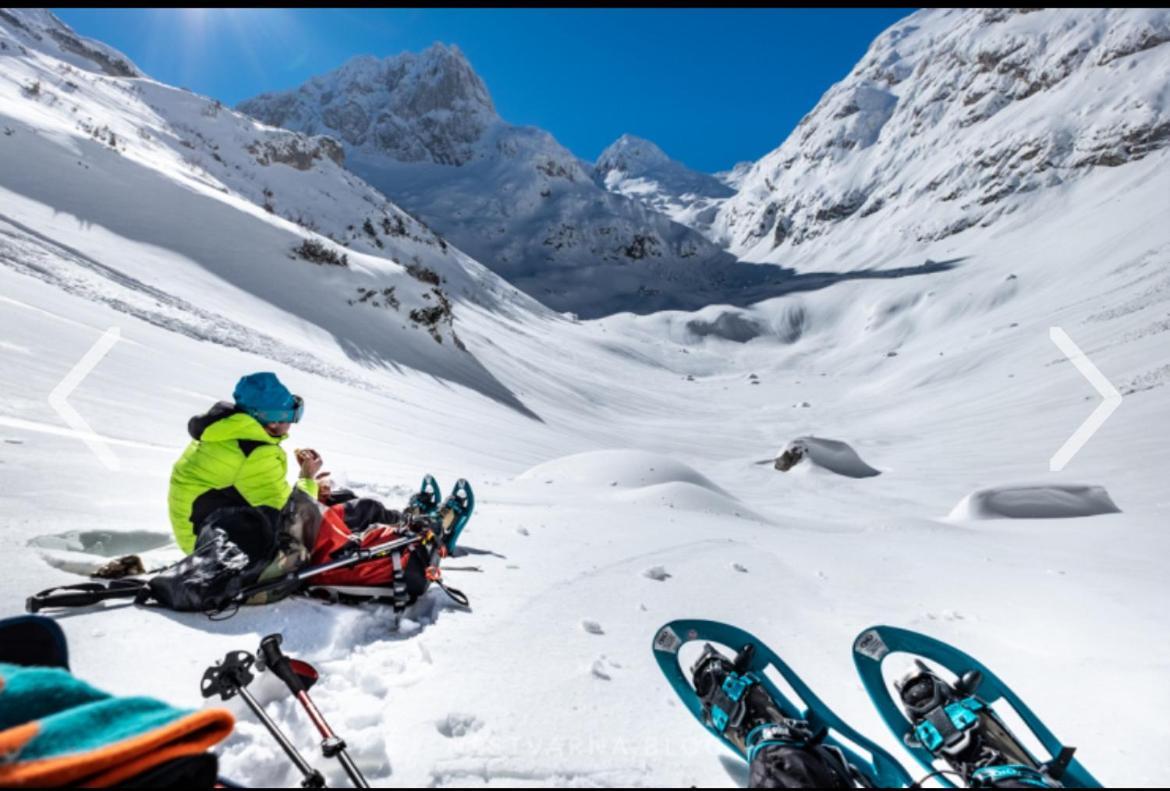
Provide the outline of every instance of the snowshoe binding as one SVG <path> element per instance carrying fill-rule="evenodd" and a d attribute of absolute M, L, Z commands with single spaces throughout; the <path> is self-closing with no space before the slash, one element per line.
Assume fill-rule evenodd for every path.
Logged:
<path fill-rule="evenodd" d="M 464 479 L 458 479 L 451 493 L 438 510 L 437 516 L 440 528 L 441 542 L 445 549 L 448 556 L 454 554 L 458 540 L 474 509 L 475 502 L 474 493 L 469 483 Z"/>
<path fill-rule="evenodd" d="M 953 683 L 946 682 L 920 660 L 915 659 L 912 669 L 894 684 L 903 708 L 914 729 L 905 738 L 907 746 L 923 748 L 948 765 L 963 781 L 966 786 L 974 788 L 1058 788 L 1064 787 L 1048 773 L 1049 766 L 1039 764 L 986 703 L 974 694 L 982 681 L 982 673 L 977 670 L 966 671 Z"/>
<path fill-rule="evenodd" d="M 1064 744 L 1002 679 L 975 658 L 933 637 L 889 626 L 873 626 L 860 633 L 853 644 L 854 659 L 864 687 L 891 731 L 929 774 L 921 780 L 936 779 L 941 785 L 980 788 L 1101 788 L 1101 784 L 1073 757 L 1074 749 Z M 913 660 L 907 671 L 890 686 L 881 668 L 894 655 Z M 1007 726 L 1001 714 L 1010 711 L 1018 718 L 1033 740 L 1025 743 Z"/>
<path fill-rule="evenodd" d="M 652 647 L 655 660 L 685 707 L 704 728 L 748 764 L 752 787 L 834 788 L 867 787 L 897 788 L 910 786 L 911 777 L 890 754 L 853 728 L 832 711 L 774 650 L 751 634 L 730 624 L 694 619 L 681 619 L 664 624 L 655 634 Z M 688 668 L 680 657 L 692 645 L 704 645 L 695 662 Z M 735 652 L 734 659 L 720 651 Z"/>
<path fill-rule="evenodd" d="M 852 788 L 859 773 L 850 766 L 841 750 L 831 745 L 822 744 L 826 731 L 817 732 L 806 720 L 787 717 L 749 669 L 755 650 L 754 644 L 746 644 L 733 661 L 707 643 L 691 671 L 692 684 L 702 704 L 702 711 L 708 725 L 723 735 L 747 758 L 752 776 L 752 787 L 791 787 Z"/>
<path fill-rule="evenodd" d="M 406 509 L 407 513 L 414 516 L 431 515 L 436 513 L 442 501 L 441 491 L 439 485 L 433 475 L 427 473 L 423 478 L 418 492 L 411 496 Z"/>

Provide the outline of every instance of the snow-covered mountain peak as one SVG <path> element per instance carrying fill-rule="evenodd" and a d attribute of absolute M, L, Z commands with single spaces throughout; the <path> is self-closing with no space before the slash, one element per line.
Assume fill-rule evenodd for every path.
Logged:
<path fill-rule="evenodd" d="M 475 142 L 499 119 L 487 88 L 458 47 L 436 43 L 420 53 L 408 52 L 382 59 L 368 55 L 356 56 L 334 71 L 312 78 L 295 91 L 264 94 L 242 103 L 238 109 L 273 125 L 313 134 L 330 134 L 342 139 L 349 148 L 388 156 L 402 162 L 431 162 L 444 165 L 461 165 L 476 156 Z"/>
<path fill-rule="evenodd" d="M 356 56 L 333 72 L 312 78 L 310 85 L 318 86 L 323 92 L 340 89 L 347 97 L 354 93 L 369 93 L 384 91 L 392 95 L 392 106 L 409 115 L 420 116 L 435 110 L 458 112 L 479 111 L 494 116 L 495 109 L 488 90 L 458 46 L 436 42 L 420 53 L 407 52 L 383 58 L 367 55 Z"/>
<path fill-rule="evenodd" d="M 1154 9 L 948 9 L 917 12 L 882 33 L 847 77 L 832 87 L 779 148 L 759 161 L 741 184 L 740 193 L 722 207 L 716 235 L 740 255 L 756 260 L 791 259 L 792 249 L 834 232 L 842 222 L 894 223 L 911 242 L 941 239 L 977 225 L 987 226 L 1015 210 L 1023 194 L 1076 180 L 1095 167 L 1121 165 L 1170 143 L 1170 46 L 1170 12 Z"/>
<path fill-rule="evenodd" d="M 696 300 L 725 301 L 734 258 L 697 232 L 640 197 L 608 189 L 590 168 L 545 130 L 509 124 L 498 116 L 486 87 L 458 48 L 436 45 L 425 51 L 383 59 L 361 57 L 290 92 L 263 95 L 241 103 L 238 108 L 263 122 L 302 133 L 331 135 L 345 142 L 346 166 L 480 261 L 553 308 L 594 316 L 621 310 L 647 311 L 667 307 L 697 306 Z M 637 149 L 643 172 L 668 184 L 672 194 L 727 197 L 732 191 L 713 177 L 689 171 L 648 142 L 627 136 L 614 145 L 631 154 Z"/>
<path fill-rule="evenodd" d="M 143 75 L 127 56 L 107 45 L 78 35 L 46 8 L 0 8 L 0 21 L 12 36 L 11 42 L 5 41 L 0 55 L 11 54 L 4 51 L 13 48 L 23 51 L 19 54 L 25 54 L 31 49 L 48 55 L 74 67 L 115 77 L 139 77 Z"/>
<path fill-rule="evenodd" d="M 672 161 L 661 148 L 651 141 L 629 134 L 624 134 L 599 155 L 595 166 L 596 172 L 603 178 L 609 171 L 618 170 L 630 175 L 639 175 L 650 169 L 668 164 Z"/>
<path fill-rule="evenodd" d="M 720 204 L 734 193 L 734 189 L 719 177 L 693 170 L 671 158 L 654 142 L 625 133 L 600 155 L 594 167 L 594 179 L 607 190 L 640 202 L 649 208 L 701 233 L 707 234 Z"/>

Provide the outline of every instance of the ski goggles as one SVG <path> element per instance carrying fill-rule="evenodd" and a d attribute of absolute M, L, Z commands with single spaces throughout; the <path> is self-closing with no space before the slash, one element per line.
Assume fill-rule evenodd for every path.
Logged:
<path fill-rule="evenodd" d="M 263 424 L 278 423 L 296 423 L 300 421 L 304 412 L 304 401 L 300 396 L 294 395 L 291 408 L 285 409 L 256 409 L 248 412 Z"/>

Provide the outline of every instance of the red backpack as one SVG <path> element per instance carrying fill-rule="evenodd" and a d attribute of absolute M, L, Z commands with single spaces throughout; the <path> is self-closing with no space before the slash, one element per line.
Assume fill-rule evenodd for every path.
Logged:
<path fill-rule="evenodd" d="M 389 599 L 398 611 L 417 600 L 427 589 L 430 583 L 435 582 L 457 602 L 466 606 L 466 596 L 442 584 L 439 564 L 447 550 L 432 534 L 419 542 L 394 551 L 387 556 L 317 574 L 307 581 L 309 594 L 342 601 Z M 370 548 L 414 534 L 404 526 L 374 525 L 355 535 L 344 522 L 344 504 L 329 507 L 325 512 L 307 565 L 311 567 L 327 563 L 357 547 Z"/>

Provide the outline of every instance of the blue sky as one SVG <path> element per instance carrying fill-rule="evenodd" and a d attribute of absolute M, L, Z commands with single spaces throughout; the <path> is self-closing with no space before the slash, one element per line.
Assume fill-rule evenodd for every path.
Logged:
<path fill-rule="evenodd" d="M 631 133 L 653 140 L 673 157 L 696 169 L 712 172 L 761 156 L 778 146 L 830 85 L 844 77 L 879 33 L 911 9 L 610 9 L 582 10 L 342 9 L 53 9 L 56 14 L 77 31 L 121 49 L 151 76 L 233 104 L 258 93 L 296 87 L 309 77 L 335 68 L 356 54 L 390 55 L 423 49 L 435 41 L 458 44 L 485 81 L 504 120 L 543 127 L 579 156 L 591 161 L 620 134 Z"/>

